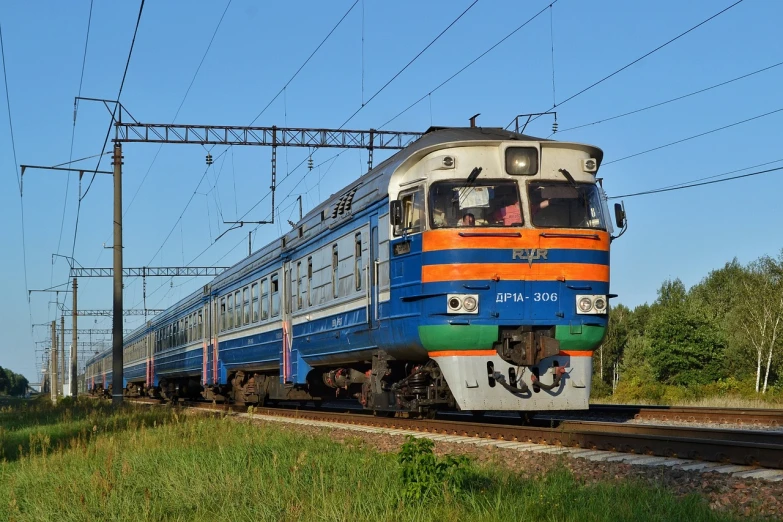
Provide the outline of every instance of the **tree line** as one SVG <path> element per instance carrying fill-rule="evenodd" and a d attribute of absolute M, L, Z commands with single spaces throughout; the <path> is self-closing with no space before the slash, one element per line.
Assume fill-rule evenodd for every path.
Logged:
<path fill-rule="evenodd" d="M 744 266 L 735 259 L 709 274 L 690 290 L 678 279 L 664 281 L 658 291 L 656 300 L 651 304 L 643 304 L 631 309 L 621 304 L 611 307 L 607 335 L 595 358 L 594 388 L 599 395 L 615 392 L 628 392 L 630 387 L 660 386 L 697 387 L 744 383 L 760 395 L 766 394 L 775 383 L 783 387 L 783 269 L 783 250 L 777 258 L 764 256 Z"/>
<path fill-rule="evenodd" d="M 17 374 L 0 366 L 0 395 L 4 395 L 21 396 L 26 394 L 29 382 L 25 377 L 20 374 Z"/>

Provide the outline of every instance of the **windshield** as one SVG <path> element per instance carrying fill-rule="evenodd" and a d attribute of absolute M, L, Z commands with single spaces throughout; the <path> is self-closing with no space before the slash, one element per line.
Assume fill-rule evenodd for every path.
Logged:
<path fill-rule="evenodd" d="M 532 224 L 537 227 L 570 228 L 588 228 L 606 230 L 599 190 L 595 184 L 572 184 L 561 182 L 530 182 L 528 186 Z"/>
<path fill-rule="evenodd" d="M 523 222 L 516 181 L 485 180 L 477 181 L 466 186 L 465 180 L 435 182 L 430 189 L 430 218 L 433 229 L 437 228 L 483 226 L 521 226 Z"/>

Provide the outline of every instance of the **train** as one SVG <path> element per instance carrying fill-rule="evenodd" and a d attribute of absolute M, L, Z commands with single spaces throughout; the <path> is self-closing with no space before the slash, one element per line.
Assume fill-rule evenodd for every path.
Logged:
<path fill-rule="evenodd" d="M 591 389 L 592 357 L 606 334 L 610 298 L 610 245 L 615 231 L 628 227 L 624 207 L 617 203 L 612 217 L 598 172 L 603 156 L 602 149 L 589 145 L 538 138 L 497 128 L 434 127 L 310 211 L 283 236 L 261 248 L 126 336 L 123 348 L 123 394 L 129 397 L 190 398 L 258 405 L 284 401 L 350 400 L 380 415 L 431 415 L 439 410 L 532 412 L 587 409 Z M 112 352 L 108 349 L 86 362 L 85 384 L 90 393 L 104 393 L 112 387 Z"/>

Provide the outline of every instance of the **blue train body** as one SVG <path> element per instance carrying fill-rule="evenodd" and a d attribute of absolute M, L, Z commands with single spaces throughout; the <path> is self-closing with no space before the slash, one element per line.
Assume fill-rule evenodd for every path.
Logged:
<path fill-rule="evenodd" d="M 356 398 L 367 408 L 421 413 L 446 406 L 472 410 L 536 410 L 586 408 L 589 395 L 593 351 L 600 343 L 606 330 L 609 289 L 609 248 L 611 229 L 603 195 L 594 178 L 603 153 L 591 146 L 543 140 L 495 129 L 438 129 L 428 133 L 311 211 L 292 231 L 243 260 L 124 339 L 123 387 L 127 395 L 186 396 L 262 404 L 267 399 L 311 400 L 332 397 Z M 88 361 L 85 378 L 89 389 L 107 389 L 111 383 L 111 352 L 105 352 Z"/>

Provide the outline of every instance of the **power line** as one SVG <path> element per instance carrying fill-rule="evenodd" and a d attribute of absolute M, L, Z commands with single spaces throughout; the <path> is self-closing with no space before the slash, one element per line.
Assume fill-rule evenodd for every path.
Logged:
<path fill-rule="evenodd" d="M 712 179 L 731 174 L 765 166 L 783 161 L 783 158 L 775 160 L 766 162 L 722 173 L 684 182 L 662 187 L 652 190 L 658 190 L 671 188 L 678 187 L 684 185 L 709 179 Z"/>
<path fill-rule="evenodd" d="M 648 57 L 672 43 L 710 21 L 744 1 L 745 0 L 737 0 L 736 2 L 690 28 L 645 54 L 602 78 L 601 79 L 586 87 L 562 101 L 556 106 L 560 107 L 569 101 L 581 95 L 633 65 Z M 529 122 L 533 122 L 541 116 L 535 116 Z M 555 109 L 554 105 L 548 110 Z"/>
<path fill-rule="evenodd" d="M 74 100 L 74 112 L 68 164 L 73 163 L 73 151 L 75 139 L 76 118 L 78 105 L 82 92 L 84 73 L 85 69 L 91 23 L 91 18 L 93 7 L 93 0 L 91 0 L 84 48 L 82 66 L 80 76 L 80 80 L 77 97 Z M 66 175 L 65 180 L 66 187 L 65 190 L 61 224 L 56 251 L 59 255 L 61 246 L 65 221 L 69 191 L 70 181 L 70 175 Z M 53 263 L 50 272 L 50 285 L 53 284 L 54 265 Z M 79 186 L 79 191 L 81 191 L 81 186 L 82 176 L 80 175 L 78 180 Z"/>
<path fill-rule="evenodd" d="M 292 76 L 277 93 L 272 99 L 250 123 L 248 126 L 252 126 L 284 91 L 313 57 L 345 19 L 348 15 L 355 7 L 360 0 L 356 0 L 321 42 Z"/>
<path fill-rule="evenodd" d="M 674 187 L 655 189 L 636 193 L 626 194 L 618 196 L 609 197 L 608 199 L 613 199 L 626 198 L 644 195 L 654 194 L 684 189 L 713 184 L 759 175 L 771 172 L 783 170 L 783 167 L 778 167 L 776 168 L 768 169 L 722 179 L 682 185 Z"/>
<path fill-rule="evenodd" d="M 760 73 L 770 70 L 783 64 L 782 61 L 772 65 L 732 79 L 683 95 L 661 102 L 657 103 L 638 109 L 621 114 L 605 118 L 588 123 L 564 129 L 557 131 L 560 133 L 582 128 L 603 123 L 658 107 L 708 91 Z"/>
<path fill-rule="evenodd" d="M 376 97 L 398 77 L 438 40 L 454 25 L 473 7 L 477 4 L 479 0 L 475 0 L 458 16 L 412 59 L 390 79 L 376 92 L 353 113 L 340 127 L 341 129 L 351 120 L 367 105 Z"/>
<path fill-rule="evenodd" d="M 141 0 L 140 7 L 133 35 L 120 86 L 118 94 L 114 108 L 112 112 L 112 116 L 106 135 L 102 149 L 101 156 L 95 170 L 97 171 L 100 165 L 108 140 L 112 126 L 115 120 L 116 112 L 118 108 L 127 73 L 135 44 L 135 42 L 145 2 L 145 0 Z M 80 196 L 79 201 L 85 198 L 90 189 L 96 175 L 94 174 L 84 194 Z M 77 229 L 78 227 L 78 210 L 77 212 Z"/>
<path fill-rule="evenodd" d="M 78 99 L 81 97 L 88 45 L 91 23 L 91 18 L 93 6 L 93 0 L 91 0 L 88 18 L 88 22 L 84 48 L 83 57 L 78 94 L 74 101 L 74 114 L 70 147 L 69 160 L 69 164 L 72 160 L 74 143 L 75 137 L 76 115 L 78 104 Z M 56 252 L 59 253 L 61 244 L 68 198 L 70 175 L 66 177 L 66 185 L 63 208 L 59 238 Z M 81 184 L 81 175 L 79 181 Z"/>
<path fill-rule="evenodd" d="M 341 24 L 358 3 L 360 0 L 355 1 L 319 44 L 302 64 L 264 108 L 251 122 L 250 125 L 254 124 L 280 95 L 285 92 L 285 90 L 298 75 Z M 175 227 L 184 214 L 196 193 L 208 171 L 207 169 L 194 190 L 193 194 L 186 205 L 185 208 L 174 226 Z M 165 244 L 171 234 L 171 231 L 167 237 L 156 252 L 153 258 L 158 254 Z M 242 216 L 246 215 L 267 197 L 265 195 L 258 203 Z M 212 188 L 214 189 L 217 185 L 217 177 L 215 183 Z M 207 248 L 209 248 L 215 243 L 213 242 Z M 228 149 L 220 154 L 224 154 Z M 218 211 L 222 214 L 219 207 Z M 161 145 L 158 152 L 160 152 Z M 215 160 L 220 157 L 219 155 Z"/>
<path fill-rule="evenodd" d="M 444 34 L 476 4 L 480 0 L 474 0 L 465 10 L 440 33 L 423 49 L 389 80 L 343 123 L 340 127 L 341 128 L 351 120 L 362 108 L 368 104 L 386 88 Z M 265 107 L 252 121 L 251 125 L 256 121 L 281 94 L 285 94 L 287 88 L 290 84 L 332 34 L 339 26 L 357 4 L 360 0 L 356 0 L 332 29 L 305 61 Z M 239 218 L 240 221 L 268 197 L 268 193 Z M 282 183 L 306 161 L 306 158 L 292 171 L 288 168 L 286 174 L 278 183 Z M 187 208 L 195 195 L 201 183 L 201 179 L 199 183 L 186 206 Z M 159 253 L 163 246 L 162 244 L 155 254 Z M 209 249 L 214 243 L 213 241 L 205 250 Z M 171 232 L 164 241 L 164 245 L 170 236 Z M 181 214 L 177 224 L 182 217 Z"/>
<path fill-rule="evenodd" d="M 97 164 L 91 180 L 83 195 L 79 196 L 77 207 L 77 213 L 74 234 L 71 257 L 74 257 L 78 228 L 81 202 L 86 196 L 89 191 L 96 176 L 97 171 L 103 158 L 110 133 L 120 101 L 121 96 L 135 43 L 136 38 L 145 2 L 145 0 L 141 0 L 138 14 L 131 43 L 122 78 L 112 115 Z"/>
<path fill-rule="evenodd" d="M 29 321 L 32 326 L 32 314 L 29 296 L 29 290 L 26 260 L 26 245 L 24 219 L 24 210 L 21 177 L 15 149 L 15 142 L 12 121 L 12 117 L 10 105 L 10 96 L 8 86 L 6 66 L 6 61 L 4 51 L 4 43 L 2 35 L 2 28 L 0 24 L 0 54 L 2 57 L 4 82 L 10 133 L 15 169 L 16 170 L 20 199 L 22 246 L 25 288 L 28 293 L 28 305 Z"/>
<path fill-rule="evenodd" d="M 185 93 L 171 122 L 175 122 L 184 104 L 206 58 L 209 52 L 224 18 L 233 0 L 229 0 L 221 16 L 205 51 L 201 59 Z M 123 212 L 124 217 L 130 209 L 152 169 L 163 146 L 161 143 L 152 161 L 130 201 Z"/>
<path fill-rule="evenodd" d="M 707 135 L 729 128 L 751 121 L 770 115 L 783 111 L 783 107 L 775 110 L 737 122 L 714 129 L 691 136 L 649 149 L 626 156 L 622 157 L 618 159 L 603 163 L 604 166 L 618 162 L 664 148 L 687 141 Z"/>
<path fill-rule="evenodd" d="M 558 2 L 554 0 L 526 21 L 478 56 L 455 73 L 436 87 L 423 96 L 383 124 L 377 128 L 381 129 L 402 115 L 455 78 L 476 62 L 503 43 L 531 22 L 537 18 L 548 9 Z"/>

